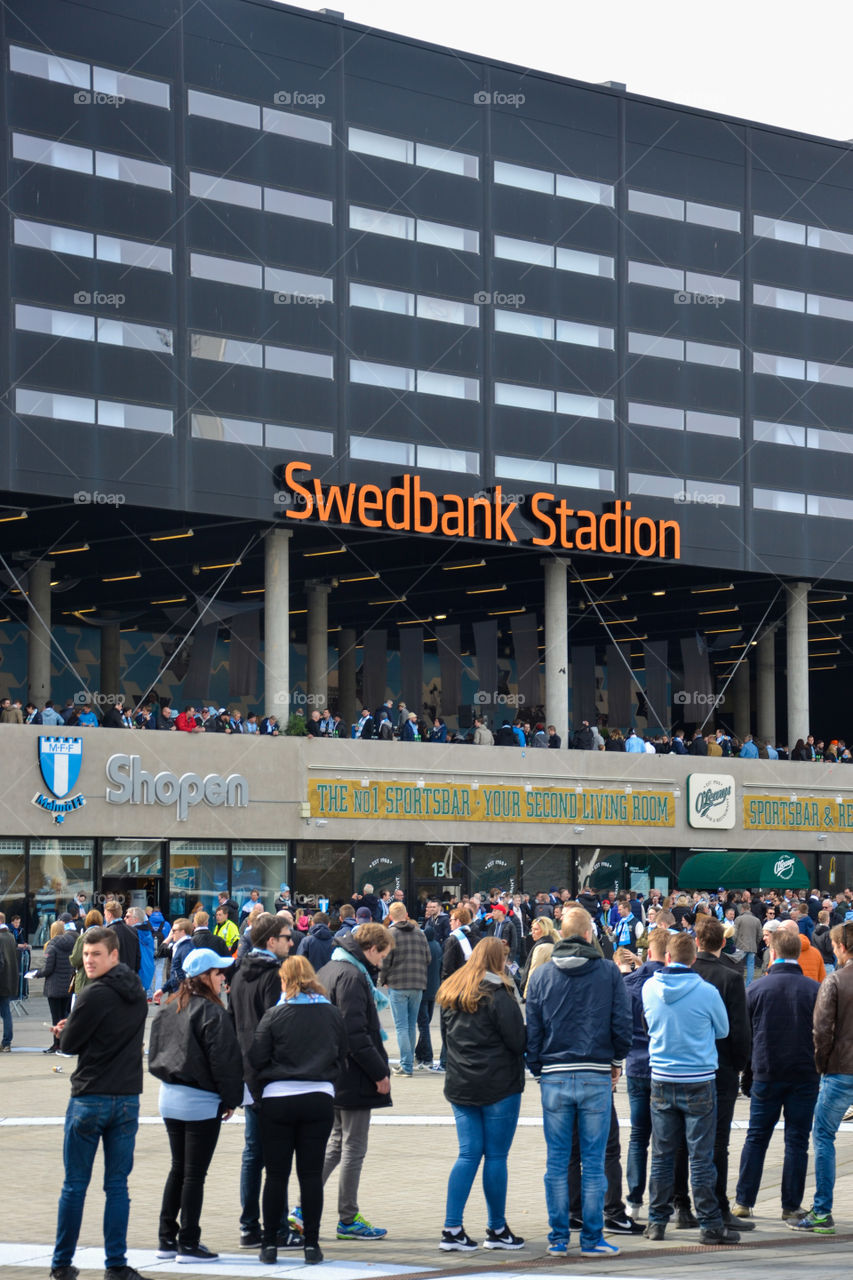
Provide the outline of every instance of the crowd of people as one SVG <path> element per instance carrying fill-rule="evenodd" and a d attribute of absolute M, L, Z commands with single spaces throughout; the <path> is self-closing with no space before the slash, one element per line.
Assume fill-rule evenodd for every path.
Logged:
<path fill-rule="evenodd" d="M 440 1077 L 455 1120 L 459 1153 L 449 1172 L 440 1250 L 470 1252 L 480 1246 L 463 1225 L 465 1208 L 480 1165 L 488 1215 L 482 1247 L 518 1251 L 526 1243 L 507 1224 L 507 1165 L 526 1083 L 532 1076 L 540 1088 L 546 1151 L 544 1182 L 550 1255 L 565 1256 L 577 1231 L 582 1257 L 612 1257 L 620 1251 L 609 1235 L 641 1235 L 660 1242 L 669 1223 L 698 1230 L 701 1243 L 730 1246 L 752 1228 L 766 1152 L 780 1114 L 786 1127 L 780 1217 L 798 1232 L 834 1234 L 835 1135 L 853 1100 L 853 891 L 826 897 L 817 892 L 618 893 L 612 901 L 587 888 L 574 901 L 566 888 L 530 895 L 493 890 L 452 900 L 428 899 L 410 916 L 403 894 L 377 895 L 369 883 L 347 903 L 314 914 L 306 930 L 282 893 L 273 914 L 254 891 L 242 905 L 221 893 L 214 926 L 203 910 L 159 927 L 165 966 L 154 994 L 142 939 L 154 913 L 109 902 L 87 913 L 83 932 L 60 918 L 38 973 L 46 979 L 82 960 L 70 1011 L 48 992 L 58 1053 L 78 1055 L 66 1120 L 65 1168 L 52 1270 L 53 1280 L 77 1280 L 73 1260 L 95 1150 L 104 1147 L 106 1280 L 138 1280 L 126 1257 L 127 1193 L 142 1085 L 142 1049 L 150 999 L 156 1003 L 147 1056 L 172 1154 L 161 1202 L 157 1257 L 195 1264 L 216 1258 L 201 1238 L 204 1183 L 223 1123 L 242 1105 L 246 1123 L 240 1179 L 240 1245 L 272 1264 L 281 1250 L 302 1249 L 306 1263 L 320 1262 L 324 1183 L 339 1168 L 336 1236 L 342 1240 L 377 1240 L 388 1234 L 360 1211 L 359 1188 L 373 1110 L 390 1105 L 392 1084 L 429 1069 Z M 729 1194 L 729 1137 L 738 1092 L 750 1097 L 750 1119 L 732 1198 Z M 613 1095 L 624 1072 L 632 1127 L 624 1175 Z M 389 1061 L 379 1015 L 391 1010 L 400 1062 Z M 0 920 L 0 983 L 17 943 Z M 816 1186 L 812 1207 L 802 1203 L 812 1133 Z M 440 1040 L 433 1044 L 432 1016 L 438 1005 Z M 294 1162 L 299 1196 L 288 1194 Z"/>

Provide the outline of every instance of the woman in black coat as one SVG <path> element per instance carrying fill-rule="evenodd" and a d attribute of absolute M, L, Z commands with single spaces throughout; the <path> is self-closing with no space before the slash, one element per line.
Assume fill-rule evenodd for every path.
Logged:
<path fill-rule="evenodd" d="M 175 995 L 163 1006 L 152 1024 L 149 1048 L 149 1069 L 161 1081 L 159 1108 L 169 1139 L 172 1161 L 161 1203 L 158 1258 L 187 1263 L 211 1261 L 219 1256 L 200 1242 L 200 1219 L 206 1175 L 217 1144 L 222 1120 L 228 1120 L 243 1098 L 242 1056 L 232 1021 L 220 999 L 224 973 L 235 961 L 206 948 L 194 948 L 183 962 L 185 977 Z"/>
<path fill-rule="evenodd" d="M 346 1057 L 346 1037 L 341 1012 L 330 1003 L 306 956 L 289 956 L 281 965 L 282 1000 L 262 1016 L 248 1055 L 253 1072 L 252 1095 L 260 1106 L 260 1128 L 266 1176 L 263 1195 L 263 1238 L 259 1261 L 273 1264 L 277 1262 L 277 1236 L 287 1199 L 287 1188 L 294 1154 L 298 1174 L 305 1260 L 308 1265 L 324 1261 L 318 1242 L 323 1205 L 323 1169 L 327 1144 L 333 1126 L 335 1087 Z"/>
<path fill-rule="evenodd" d="M 51 1022 L 54 1027 L 69 1015 L 71 1003 L 71 988 L 74 978 L 74 971 L 71 965 L 71 955 L 78 936 L 75 928 L 66 929 L 64 921 L 58 920 L 51 925 L 50 938 L 45 948 L 42 966 L 33 975 L 45 979 L 44 994 L 48 1000 Z M 52 1045 L 42 1052 L 49 1054 L 59 1052 L 59 1037 L 54 1035 Z"/>
<path fill-rule="evenodd" d="M 524 1058 L 526 1030 L 513 985 L 505 971 L 506 947 L 501 939 L 486 938 L 477 943 L 469 960 L 440 986 L 436 999 L 441 1009 L 447 1049 L 446 1075 L 444 1092 L 453 1109 L 460 1151 L 448 1182 L 445 1223 L 439 1247 L 445 1251 L 471 1251 L 479 1246 L 464 1231 L 463 1214 L 480 1162 L 484 1161 L 483 1188 L 488 1210 L 488 1227 L 484 1244 L 489 1249 L 514 1250 L 522 1248 L 525 1240 L 514 1235 L 506 1223 L 507 1159 L 517 1125 L 525 1076 Z"/>

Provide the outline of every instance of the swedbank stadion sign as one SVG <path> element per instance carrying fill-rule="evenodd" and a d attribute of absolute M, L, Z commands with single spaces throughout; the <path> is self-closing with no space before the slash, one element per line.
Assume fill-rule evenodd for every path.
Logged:
<path fill-rule="evenodd" d="M 448 492 L 440 494 L 431 491 L 419 474 L 405 473 L 398 484 L 384 490 L 375 484 L 325 484 L 312 473 L 311 463 L 292 461 L 277 470 L 277 481 L 282 487 L 287 520 L 313 520 L 325 524 L 511 543 L 520 541 L 510 522 L 520 507 L 519 495 L 504 495 L 499 484 L 487 495 L 464 496 Z M 524 498 L 523 520 L 534 546 L 680 560 L 680 524 L 676 521 L 634 514 L 631 501 L 613 501 L 604 512 L 572 508 L 553 492 L 539 491 Z"/>
<path fill-rule="evenodd" d="M 694 773 L 688 775 L 687 784 L 688 807 L 687 812 L 689 826 L 693 828 L 717 830 L 729 830 L 734 828 L 736 819 L 735 800 L 735 778 L 730 775 L 715 775 L 707 773 Z"/>

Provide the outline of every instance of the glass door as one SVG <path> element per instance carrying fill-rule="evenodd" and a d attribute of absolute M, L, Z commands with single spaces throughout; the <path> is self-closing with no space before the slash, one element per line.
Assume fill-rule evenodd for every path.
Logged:
<path fill-rule="evenodd" d="M 110 897 L 115 898 L 125 911 L 128 907 L 160 907 L 162 894 L 162 843 L 158 840 L 125 838 L 103 840 L 102 847 L 100 905 Z"/>

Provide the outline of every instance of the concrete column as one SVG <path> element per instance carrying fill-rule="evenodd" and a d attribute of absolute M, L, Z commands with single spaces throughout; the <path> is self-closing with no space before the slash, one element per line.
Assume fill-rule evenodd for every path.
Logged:
<path fill-rule="evenodd" d="M 328 693 L 328 598 L 330 587 L 328 583 L 312 582 L 307 585 L 307 669 L 306 686 L 309 697 L 309 713 L 315 709 L 321 710 L 327 705 Z"/>
<path fill-rule="evenodd" d="M 568 744 L 568 638 L 567 615 L 568 610 L 567 591 L 567 561 L 550 557 L 541 562 L 544 568 L 545 640 L 545 703 L 547 723 L 554 724 L 565 748 Z"/>
<path fill-rule="evenodd" d="M 729 686 L 731 696 L 733 728 L 736 735 L 742 741 L 751 731 L 750 696 L 750 680 L 749 659 L 748 654 L 741 661 Z"/>
<path fill-rule="evenodd" d="M 787 701 L 788 721 L 787 726 L 788 742 L 792 748 L 800 736 L 805 740 L 810 731 L 808 660 L 808 598 L 809 584 L 801 582 L 786 586 L 787 603 L 786 622 L 787 656 Z"/>
<path fill-rule="evenodd" d="M 28 615 L 28 699 L 41 708 L 51 695 L 51 591 L 50 584 L 53 561 L 41 560 L 30 566 L 27 577 Z"/>
<path fill-rule="evenodd" d="M 120 625 L 117 621 L 104 626 L 100 629 L 101 641 L 99 690 L 102 695 L 113 696 L 120 692 Z"/>
<path fill-rule="evenodd" d="M 290 531 L 274 528 L 265 534 L 265 603 L 264 626 L 264 691 L 266 712 L 275 714 L 285 726 L 290 712 L 289 698 L 290 694 L 289 660 L 290 640 L 289 605 L 289 547 Z"/>
<path fill-rule="evenodd" d="M 339 634 L 338 665 L 339 713 L 348 729 L 357 720 L 359 710 L 356 697 L 356 675 L 357 663 L 356 642 L 357 636 L 354 628 L 342 628 Z"/>
<path fill-rule="evenodd" d="M 757 648 L 757 733 L 759 738 L 773 746 L 776 745 L 775 669 L 775 628 L 770 627 L 759 640 Z"/>

